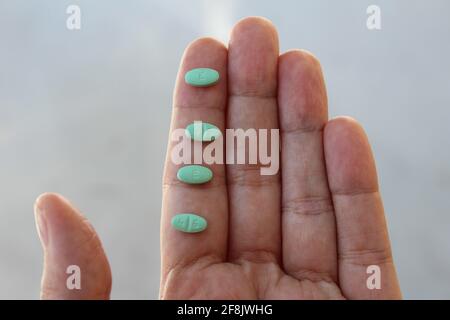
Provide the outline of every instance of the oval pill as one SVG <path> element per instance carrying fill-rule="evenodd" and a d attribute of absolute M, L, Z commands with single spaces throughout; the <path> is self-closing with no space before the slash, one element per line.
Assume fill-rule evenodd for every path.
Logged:
<path fill-rule="evenodd" d="M 178 170 L 177 175 L 178 180 L 190 184 L 202 184 L 207 182 L 211 180 L 213 176 L 212 172 L 209 168 L 199 165 L 189 165 L 182 167 Z"/>
<path fill-rule="evenodd" d="M 183 214 L 178 214 L 173 217 L 171 221 L 172 226 L 177 230 L 188 233 L 195 233 L 203 231 L 207 228 L 207 221 L 202 217 L 192 213 L 181 213 Z"/>
<path fill-rule="evenodd" d="M 213 85 L 218 82 L 220 77 L 218 71 L 215 70 L 210 68 L 196 68 L 189 71 L 185 74 L 185 82 L 193 86 L 198 87 L 205 87 Z"/>
<path fill-rule="evenodd" d="M 221 131 L 214 125 L 209 123 L 199 121 L 195 121 L 195 122 L 188 125 L 185 130 L 186 135 L 193 140 L 198 141 L 212 141 L 221 135 Z"/>

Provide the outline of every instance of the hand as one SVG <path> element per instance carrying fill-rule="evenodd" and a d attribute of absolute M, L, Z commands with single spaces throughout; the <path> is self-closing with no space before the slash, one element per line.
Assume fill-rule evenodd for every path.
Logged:
<path fill-rule="evenodd" d="M 168 299 L 400 299 L 401 295 L 392 258 L 381 198 L 378 189 L 376 170 L 369 143 L 360 124 L 346 116 L 328 121 L 326 92 L 320 65 L 316 58 L 304 51 L 295 50 L 279 55 L 277 33 L 271 23 L 261 18 L 248 18 L 239 22 L 233 29 L 228 49 L 222 44 L 210 38 L 199 39 L 189 45 L 183 57 L 174 94 L 174 104 L 171 129 L 182 128 L 196 120 L 216 124 L 223 133 L 225 128 L 279 128 L 281 133 L 281 171 L 275 175 L 260 175 L 259 165 L 210 165 L 215 177 L 208 184 L 192 186 L 177 182 L 176 173 L 180 166 L 173 163 L 169 155 L 175 144 L 170 141 L 165 169 L 161 231 L 162 268 L 160 298 Z M 85 219 L 63 197 L 53 194 L 44 194 L 36 202 L 36 215 L 45 252 L 45 265 L 42 286 L 42 298 L 109 298 L 111 284 L 109 265 L 98 238 Z M 183 233 L 172 228 L 170 221 L 175 213 L 194 212 L 206 218 L 209 226 L 205 231 L 195 234 Z M 184 83 L 184 73 L 195 67 L 209 67 L 219 71 L 221 78 L 217 85 L 207 88 L 194 88 Z M 82 290 L 67 291 L 65 269 L 71 261 L 78 261 L 86 280 Z M 367 268 L 376 264 L 381 270 L 381 289 L 370 290 L 367 286 Z"/>

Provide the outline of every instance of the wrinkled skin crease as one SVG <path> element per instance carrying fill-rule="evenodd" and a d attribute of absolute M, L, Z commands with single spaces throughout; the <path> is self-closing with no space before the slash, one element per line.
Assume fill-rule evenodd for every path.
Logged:
<path fill-rule="evenodd" d="M 295 299 L 304 300 L 345 299 L 340 290 L 338 285 L 328 277 L 313 273 L 303 274 L 304 278 L 300 280 L 285 273 L 275 260 L 269 261 L 249 261 L 243 260 L 236 263 L 222 263 L 213 258 L 205 257 L 191 265 L 180 268 L 176 267 L 169 272 L 160 294 L 160 299 L 212 299 L 227 300 L 242 299 L 246 300 L 259 299 L 269 300 L 274 299 Z M 259 256 L 267 257 L 266 253 Z"/>

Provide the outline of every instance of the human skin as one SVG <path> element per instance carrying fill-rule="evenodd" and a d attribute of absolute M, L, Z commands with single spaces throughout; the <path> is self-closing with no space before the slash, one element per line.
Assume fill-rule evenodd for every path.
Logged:
<path fill-rule="evenodd" d="M 319 61 L 310 53 L 300 50 L 291 50 L 280 55 L 276 30 L 269 20 L 251 17 L 240 21 L 233 28 L 228 46 L 210 38 L 197 39 L 188 46 L 183 56 L 174 91 L 171 130 L 184 127 L 196 119 L 215 124 L 224 132 L 224 128 L 280 128 L 281 146 L 280 170 L 277 175 L 266 176 L 260 175 L 260 165 L 214 164 L 210 166 L 214 174 L 213 180 L 205 185 L 193 186 L 182 184 L 175 178 L 178 167 L 170 160 L 170 153 L 176 142 L 169 142 L 163 181 L 161 232 L 161 299 L 401 299 L 401 294 L 393 261 L 381 197 L 379 192 L 375 165 L 369 142 L 361 126 L 349 117 L 328 118 L 326 90 Z M 44 268 L 41 291 L 41 299 L 108 299 L 111 291 L 111 274 L 109 264 L 99 239 L 92 227 L 76 208 L 60 195 L 45 192 L 35 203 L 35 215 L 44 252 Z M 169 221 L 178 212 L 194 212 L 202 215 L 210 223 L 205 231 L 195 234 L 183 233 L 172 228 Z M 209 67 L 219 71 L 221 78 L 218 84 L 208 88 L 194 88 L 184 82 L 184 72 L 197 67 Z M 66 286 L 66 267 L 75 261 L 81 267 L 84 283 L 81 290 L 68 290 Z M 367 266 L 378 265 L 381 271 L 381 289 L 370 290 L 367 286 Z"/>

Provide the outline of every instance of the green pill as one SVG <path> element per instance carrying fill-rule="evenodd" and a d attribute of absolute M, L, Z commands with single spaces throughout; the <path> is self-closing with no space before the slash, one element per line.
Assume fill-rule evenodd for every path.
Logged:
<path fill-rule="evenodd" d="M 216 70 L 209 68 L 196 68 L 189 71 L 185 74 L 185 82 L 193 86 L 198 87 L 207 87 L 216 84 L 219 80 L 220 77 L 218 72 Z"/>
<path fill-rule="evenodd" d="M 212 179 L 213 175 L 212 171 L 208 168 L 203 166 L 197 165 L 189 165 L 182 167 L 178 170 L 177 174 L 177 178 L 181 181 L 190 184 L 202 184 L 207 182 Z"/>
<path fill-rule="evenodd" d="M 195 122 L 188 125 L 185 130 L 187 136 L 193 140 L 198 141 L 212 141 L 214 140 L 221 135 L 221 133 L 219 129 L 215 126 L 211 124 L 205 122 L 199 121 L 195 121 Z"/>
<path fill-rule="evenodd" d="M 181 213 L 183 214 L 178 214 L 173 217 L 171 221 L 172 226 L 177 230 L 188 233 L 195 233 L 203 231 L 207 228 L 207 221 L 202 217 L 192 213 Z"/>

